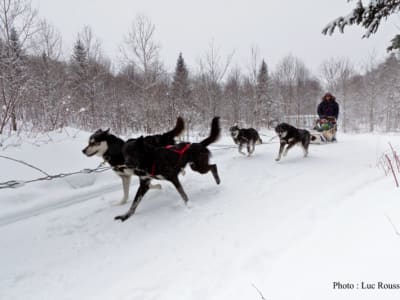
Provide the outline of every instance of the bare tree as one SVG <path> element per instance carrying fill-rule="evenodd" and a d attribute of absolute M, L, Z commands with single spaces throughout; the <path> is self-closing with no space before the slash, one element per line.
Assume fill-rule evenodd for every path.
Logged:
<path fill-rule="evenodd" d="M 205 57 L 199 61 L 200 70 L 206 89 L 207 98 L 208 102 L 207 104 L 210 109 L 211 116 L 216 116 L 219 112 L 219 106 L 221 102 L 221 95 L 222 93 L 221 84 L 231 63 L 234 54 L 233 52 L 224 58 L 219 48 L 217 48 L 213 39 L 209 45 L 208 51 L 205 53 Z"/>
<path fill-rule="evenodd" d="M 348 100 L 349 84 L 351 77 L 355 74 L 355 70 L 353 66 L 347 58 L 332 58 L 322 63 L 321 68 L 321 75 L 325 84 L 326 88 L 333 93 L 337 95 L 341 105 L 341 116 L 343 129 L 346 133 L 349 116 L 347 116 L 348 104 Z"/>
<path fill-rule="evenodd" d="M 37 119 L 45 119 L 45 130 L 53 130 L 64 125 L 66 121 L 67 98 L 66 83 L 66 71 L 63 64 L 59 61 L 61 56 L 62 40 L 60 32 L 45 20 L 42 20 L 39 25 L 40 29 L 37 34 L 34 42 L 35 46 L 36 58 L 32 57 L 30 60 L 30 72 L 33 74 L 31 92 L 29 97 L 31 102 L 36 103 L 36 107 L 25 107 L 32 109 L 36 108 Z"/>
<path fill-rule="evenodd" d="M 121 48 L 123 56 L 125 60 L 125 65 L 129 65 L 133 66 L 133 71 L 138 75 L 132 77 L 132 83 L 139 91 L 139 105 L 145 116 L 145 128 L 146 132 L 151 132 L 156 125 L 153 117 L 160 103 L 155 103 L 156 99 L 156 95 L 159 91 L 158 86 L 164 74 L 163 68 L 159 58 L 159 52 L 160 46 L 155 41 L 155 26 L 148 17 L 139 14 L 134 20 L 123 45 Z"/>
<path fill-rule="evenodd" d="M 226 114 L 225 119 L 227 119 L 230 124 L 239 124 L 239 121 L 242 121 L 243 117 L 241 111 L 241 103 L 242 105 L 241 96 L 241 86 L 242 76 L 240 68 L 237 66 L 232 69 L 228 75 L 227 81 L 225 85 L 224 92 L 224 100 L 226 101 L 226 105 L 227 109 L 224 110 Z"/>
<path fill-rule="evenodd" d="M 376 54 L 372 53 L 369 58 L 364 67 L 365 74 L 363 77 L 363 89 L 365 94 L 367 107 L 366 107 L 368 118 L 369 131 L 373 132 L 375 128 L 375 125 L 377 122 L 376 116 L 378 103 L 378 92 L 377 85 L 379 84 L 379 80 L 378 73 L 374 71 L 377 69 Z"/>
<path fill-rule="evenodd" d="M 2 100 L 2 109 L 0 115 L 0 135 L 7 124 L 11 120 L 12 129 L 17 131 L 17 109 L 28 80 L 25 72 L 23 72 L 23 59 L 24 53 L 27 49 L 32 36 L 37 31 L 36 24 L 36 18 L 37 12 L 32 8 L 30 0 L 4 0 L 0 2 L 0 27 L 1 57 L 0 66 L 1 70 L 0 77 L 0 92 Z"/>

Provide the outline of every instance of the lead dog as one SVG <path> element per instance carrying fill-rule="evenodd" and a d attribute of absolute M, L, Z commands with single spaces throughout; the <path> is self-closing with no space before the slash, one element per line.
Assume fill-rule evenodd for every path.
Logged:
<path fill-rule="evenodd" d="M 125 165 L 125 159 L 122 151 L 123 147 L 127 142 L 136 140 L 135 139 L 131 139 L 126 142 L 122 139 L 110 133 L 109 129 L 104 131 L 99 129 L 90 136 L 88 144 L 82 151 L 86 156 L 90 157 L 96 155 L 101 157 L 112 167 L 114 171 L 122 180 L 123 192 L 123 197 L 119 203 L 121 205 L 127 202 L 129 195 L 129 190 L 132 174 L 126 173 L 119 170 L 119 166 Z M 182 118 L 178 117 L 174 128 L 170 131 L 162 134 L 147 136 L 143 139 L 149 144 L 155 146 L 166 146 L 175 144 L 174 138 L 180 135 L 184 129 L 184 122 Z M 151 187 L 154 188 L 161 188 L 160 184 Z"/>
<path fill-rule="evenodd" d="M 191 169 L 202 174 L 208 173 L 210 170 L 217 184 L 220 182 L 216 164 L 209 164 L 209 160 L 211 153 L 206 147 L 217 140 L 220 134 L 219 118 L 215 117 L 212 121 L 210 136 L 199 143 L 181 143 L 171 147 L 155 147 L 147 143 L 143 137 L 133 141 L 127 142 L 123 149 L 125 160 L 125 166 L 120 168 L 124 173 L 129 171 L 138 176 L 140 180 L 140 185 L 130 208 L 125 214 L 114 217 L 118 220 L 124 221 L 134 214 L 143 197 L 150 188 L 150 180 L 157 179 L 170 181 L 175 187 L 186 205 L 188 198 L 180 183 L 178 176 L 179 172 L 189 163 Z"/>
<path fill-rule="evenodd" d="M 286 123 L 279 123 L 275 129 L 275 130 L 278 135 L 280 139 L 280 147 L 278 157 L 274 160 L 279 161 L 283 155 L 285 157 L 290 149 L 295 145 L 298 144 L 303 148 L 304 153 L 304 157 L 307 157 L 308 153 L 308 148 L 311 140 L 315 140 L 316 138 L 310 134 L 310 132 L 306 130 L 296 128 Z M 288 146 L 285 148 L 286 144 Z"/>
<path fill-rule="evenodd" d="M 231 135 L 235 143 L 235 144 L 240 145 L 239 146 L 238 150 L 240 154 L 247 155 L 242 151 L 243 145 L 247 145 L 247 149 L 248 155 L 249 156 L 254 152 L 255 148 L 255 144 L 262 144 L 262 141 L 258 133 L 255 129 L 251 128 L 245 129 L 246 128 L 242 128 L 240 129 L 237 125 L 231 127 L 230 130 Z"/>

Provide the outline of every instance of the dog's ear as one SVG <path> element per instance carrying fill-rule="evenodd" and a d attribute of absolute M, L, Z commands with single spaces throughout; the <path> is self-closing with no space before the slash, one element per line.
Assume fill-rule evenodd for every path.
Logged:
<path fill-rule="evenodd" d="M 108 134 L 110 132 L 110 128 L 109 128 L 103 132 L 106 134 Z"/>

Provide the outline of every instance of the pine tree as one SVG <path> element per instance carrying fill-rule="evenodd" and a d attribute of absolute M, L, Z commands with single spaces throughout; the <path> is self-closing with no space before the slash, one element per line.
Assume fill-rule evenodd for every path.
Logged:
<path fill-rule="evenodd" d="M 87 81 L 88 71 L 88 59 L 87 52 L 81 39 L 78 37 L 76 41 L 73 49 L 73 53 L 71 59 L 70 76 L 70 89 L 73 91 L 72 96 L 72 104 L 75 111 L 78 111 L 85 108 L 88 85 Z"/>
<path fill-rule="evenodd" d="M 177 62 L 175 70 L 173 77 L 173 81 L 171 86 L 170 99 L 170 107 L 171 123 L 177 115 L 183 114 L 187 114 L 189 109 L 190 103 L 190 88 L 188 72 L 187 68 L 181 53 L 180 52 Z"/>
<path fill-rule="evenodd" d="M 270 78 L 268 73 L 268 69 L 267 65 L 263 59 L 261 65 L 259 71 L 257 75 L 256 92 L 256 104 L 254 112 L 256 126 L 259 126 L 263 124 L 269 126 L 270 122 L 272 118 L 273 106 L 271 94 L 270 83 Z"/>
<path fill-rule="evenodd" d="M 353 25 L 359 25 L 367 30 L 363 36 L 363 37 L 368 38 L 371 34 L 375 34 L 379 28 L 381 21 L 386 19 L 391 15 L 396 14 L 400 12 L 400 0 L 385 0 L 373 1 L 371 0 L 366 6 L 361 1 L 357 1 L 356 7 L 346 16 L 337 18 L 326 26 L 321 33 L 332 35 L 337 27 L 342 34 L 346 26 Z M 388 51 L 399 49 L 399 37 L 397 34 L 392 41 L 392 45 L 387 48 Z"/>
<path fill-rule="evenodd" d="M 78 38 L 74 46 L 72 59 L 82 68 L 85 68 L 87 65 L 88 61 L 87 52 L 80 38 Z"/>

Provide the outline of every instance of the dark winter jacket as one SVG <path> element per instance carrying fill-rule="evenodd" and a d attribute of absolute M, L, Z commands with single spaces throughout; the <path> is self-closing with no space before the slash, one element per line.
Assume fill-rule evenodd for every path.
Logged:
<path fill-rule="evenodd" d="M 339 105 L 334 97 L 333 96 L 331 100 L 326 100 L 324 97 L 323 100 L 318 106 L 318 108 L 317 112 L 320 118 L 327 117 L 335 117 L 335 119 L 338 119 L 339 111 Z"/>

